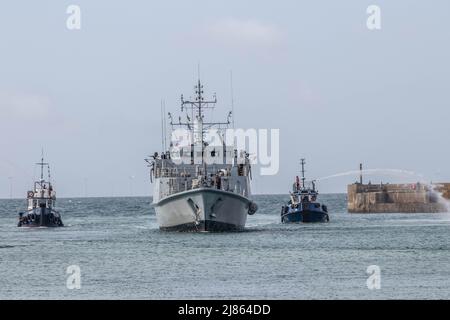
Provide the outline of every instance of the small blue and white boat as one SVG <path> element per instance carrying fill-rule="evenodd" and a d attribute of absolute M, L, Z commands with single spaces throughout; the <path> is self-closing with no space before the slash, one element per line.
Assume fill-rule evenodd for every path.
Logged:
<path fill-rule="evenodd" d="M 329 222 L 328 210 L 326 205 L 321 204 L 317 201 L 318 193 L 315 186 L 315 181 L 305 182 L 305 172 L 304 167 L 305 163 L 305 159 L 301 159 L 302 171 L 302 180 L 301 184 L 298 175 L 293 186 L 293 190 L 290 194 L 290 200 L 287 205 L 282 206 L 281 213 L 281 223 L 296 223 L 325 222 Z"/>

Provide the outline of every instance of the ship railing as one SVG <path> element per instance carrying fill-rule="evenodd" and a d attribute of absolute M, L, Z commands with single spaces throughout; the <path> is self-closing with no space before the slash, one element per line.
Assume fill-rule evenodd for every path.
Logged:
<path fill-rule="evenodd" d="M 168 183 L 167 188 L 160 189 L 160 196 L 164 197 L 179 193 L 185 191 L 191 190 L 203 187 L 219 190 L 231 192 L 244 196 L 248 196 L 249 194 L 248 185 L 239 181 L 234 181 L 229 177 L 224 177 L 220 177 L 220 182 L 214 179 L 201 179 L 195 178 L 187 179 L 179 177 L 170 177 L 167 182 Z"/>
<path fill-rule="evenodd" d="M 204 169 L 202 165 L 198 165 L 194 166 L 190 166 L 180 167 L 164 167 L 156 166 L 154 169 L 154 174 L 157 179 L 162 177 L 169 178 L 181 177 L 179 178 L 203 176 L 205 175 Z M 225 174 L 230 175 L 231 173 L 230 167 L 220 166 L 213 166 L 212 168 L 210 167 L 207 168 L 206 175 L 215 174 L 220 170 L 227 169 Z M 245 167 L 245 174 L 248 174 L 248 169 Z"/>

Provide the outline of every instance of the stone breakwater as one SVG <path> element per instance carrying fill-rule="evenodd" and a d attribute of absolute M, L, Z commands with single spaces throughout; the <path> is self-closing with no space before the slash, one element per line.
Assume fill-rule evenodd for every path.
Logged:
<path fill-rule="evenodd" d="M 366 184 L 356 183 L 348 185 L 347 194 L 347 204 L 349 213 L 427 213 L 448 212 L 448 204 L 446 202 L 450 197 L 450 183 L 439 183 L 431 185 L 418 183 L 412 184 Z"/>

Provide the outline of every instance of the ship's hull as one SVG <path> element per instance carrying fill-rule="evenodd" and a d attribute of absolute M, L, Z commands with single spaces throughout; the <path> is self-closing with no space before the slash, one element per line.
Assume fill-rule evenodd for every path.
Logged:
<path fill-rule="evenodd" d="M 233 193 L 220 190 L 205 188 L 196 189 L 178 193 L 165 198 L 154 204 L 157 220 L 161 230 L 172 231 L 207 231 L 211 232 L 232 231 L 240 231 L 244 229 L 251 202 L 248 198 Z"/>
<path fill-rule="evenodd" d="M 285 223 L 308 223 L 325 222 L 329 222 L 329 217 L 327 213 L 323 212 L 316 211 L 312 211 L 304 210 L 306 211 L 301 211 L 291 212 L 283 215 L 282 218 L 282 222 Z"/>
<path fill-rule="evenodd" d="M 18 227 L 60 227 L 64 226 L 60 217 L 54 213 L 54 211 L 48 208 L 37 208 L 29 211 L 19 219 Z"/>
<path fill-rule="evenodd" d="M 288 205 L 287 207 L 283 206 L 281 214 L 281 223 L 306 223 L 325 222 L 329 222 L 329 216 L 325 209 L 321 208 L 320 204 L 316 203 L 303 203 L 298 205 L 298 207 L 292 208 Z"/>

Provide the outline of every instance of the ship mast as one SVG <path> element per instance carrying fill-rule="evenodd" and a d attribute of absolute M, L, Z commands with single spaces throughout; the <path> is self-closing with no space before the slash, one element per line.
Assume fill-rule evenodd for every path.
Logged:
<path fill-rule="evenodd" d="M 204 122 L 204 113 L 205 109 L 214 109 L 217 102 L 216 94 L 213 95 L 213 99 L 209 100 L 205 100 L 203 96 L 204 91 L 200 79 L 198 79 L 198 83 L 195 87 L 195 100 L 185 100 L 183 95 L 181 95 L 181 109 L 182 113 L 186 109 L 190 108 L 194 116 L 195 114 L 195 119 L 191 119 L 187 114 L 187 122 L 182 122 L 180 116 L 177 123 L 173 123 L 172 114 L 168 114 L 172 128 L 175 126 L 180 126 L 187 127 L 193 134 L 193 139 L 192 144 L 201 146 L 202 154 L 205 146 L 204 135 L 206 126 L 209 128 L 215 125 L 220 127 L 222 125 L 228 126 L 230 124 L 231 112 L 228 114 L 228 118 L 226 122 Z"/>
<path fill-rule="evenodd" d="M 304 167 L 305 163 L 306 163 L 304 158 L 301 159 L 301 164 L 302 182 L 303 188 L 305 188 L 305 171 Z"/>
<path fill-rule="evenodd" d="M 41 166 L 41 176 L 40 181 L 41 183 L 45 181 L 44 178 L 44 166 L 49 165 L 48 163 L 44 163 L 44 159 L 43 150 L 41 156 L 41 161 L 40 163 L 36 163 L 36 164 Z"/>
<path fill-rule="evenodd" d="M 195 95 L 196 93 L 195 101 L 184 100 L 183 94 L 181 97 L 181 111 L 188 107 L 192 108 L 193 113 L 196 113 L 193 129 L 194 137 L 194 144 L 201 144 L 203 151 L 204 143 L 204 125 L 208 125 L 219 124 L 217 123 L 203 123 L 204 115 L 204 109 L 209 108 L 214 108 L 214 106 L 210 106 L 208 105 L 217 103 L 217 99 L 215 93 L 212 100 L 205 100 L 203 96 L 204 91 L 200 79 L 198 79 L 198 83 L 195 87 Z M 191 123 L 187 123 L 184 125 L 188 125 L 189 128 Z M 181 122 L 178 124 L 182 124 Z"/>

